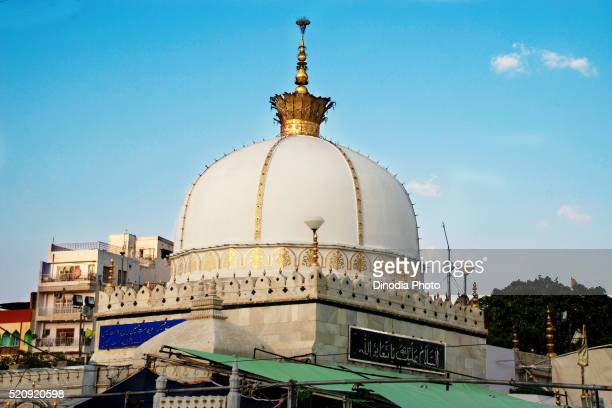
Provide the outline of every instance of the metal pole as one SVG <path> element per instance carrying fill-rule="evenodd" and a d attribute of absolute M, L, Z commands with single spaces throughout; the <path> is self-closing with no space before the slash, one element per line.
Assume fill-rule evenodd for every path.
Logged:
<path fill-rule="evenodd" d="M 297 408 L 298 406 L 297 391 L 294 380 L 290 380 L 289 383 L 287 401 L 287 408 Z"/>
<path fill-rule="evenodd" d="M 451 250 L 449 244 L 446 229 L 445 224 L 443 221 L 442 225 L 446 242 L 447 246 L 448 258 L 449 264 L 451 260 Z M 447 298 L 450 303 L 451 297 L 451 281 L 452 265 L 451 267 L 451 273 L 447 274 Z"/>
<path fill-rule="evenodd" d="M 83 307 L 82 305 L 79 309 L 79 342 L 78 346 L 79 346 L 78 354 L 79 360 L 81 359 L 82 355 L 82 351 L 83 323 Z"/>
<path fill-rule="evenodd" d="M 467 294 L 467 272 L 464 266 L 463 275 L 463 291 L 464 299 L 467 305 L 469 298 Z"/>
<path fill-rule="evenodd" d="M 130 392 L 128 391 L 125 392 L 124 403 L 124 408 L 127 408 L 128 406 L 129 400 L 129 396 Z"/>
<path fill-rule="evenodd" d="M 590 404 L 589 405 L 588 399 L 588 395 L 587 391 L 583 388 L 581 394 L 581 403 L 583 408 L 588 408 Z M 584 368 L 585 367 L 581 366 L 581 385 L 585 384 Z"/>

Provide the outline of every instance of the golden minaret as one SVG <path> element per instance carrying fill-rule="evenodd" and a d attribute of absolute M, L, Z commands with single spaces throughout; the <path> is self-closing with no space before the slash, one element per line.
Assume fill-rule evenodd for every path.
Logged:
<path fill-rule="evenodd" d="M 514 331 L 512 334 L 512 349 L 515 351 L 520 351 L 518 333 Z"/>
<path fill-rule="evenodd" d="M 552 321 L 550 308 L 547 307 L 546 330 L 546 339 L 547 357 L 551 358 L 557 356 L 557 354 L 554 350 L 554 327 Z"/>

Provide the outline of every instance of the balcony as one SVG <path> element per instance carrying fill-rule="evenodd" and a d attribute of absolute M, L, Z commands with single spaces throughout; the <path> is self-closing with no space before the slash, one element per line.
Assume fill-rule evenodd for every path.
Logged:
<path fill-rule="evenodd" d="M 63 273 L 52 275 L 54 276 L 48 275 L 41 275 L 41 283 L 56 282 L 90 282 L 95 281 L 96 276 L 95 273 L 89 273 L 84 276 L 80 273 Z"/>
<path fill-rule="evenodd" d="M 49 315 L 60 314 L 64 314 L 79 313 L 80 309 L 77 307 L 69 303 L 64 303 L 56 302 L 51 309 L 44 309 L 40 310 L 39 315 L 45 316 Z"/>
<path fill-rule="evenodd" d="M 80 318 L 80 308 L 76 307 L 69 303 L 56 302 L 52 307 L 48 308 L 40 308 L 38 312 L 38 320 L 45 321 L 55 320 L 78 321 Z M 89 321 L 90 319 L 84 316 L 83 319 L 85 321 Z"/>
<path fill-rule="evenodd" d="M 71 347 L 78 346 L 75 337 L 63 337 L 57 338 L 47 337 L 43 338 L 37 339 L 36 343 L 37 347 L 47 348 L 54 347 Z"/>

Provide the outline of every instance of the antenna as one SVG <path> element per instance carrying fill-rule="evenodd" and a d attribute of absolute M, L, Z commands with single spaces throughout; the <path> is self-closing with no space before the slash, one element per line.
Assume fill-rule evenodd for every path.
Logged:
<path fill-rule="evenodd" d="M 451 255 L 451 251 L 447 235 L 446 227 L 444 222 L 442 222 L 442 226 L 444 233 L 446 243 L 447 247 L 448 260 L 451 265 L 451 273 L 447 274 L 447 292 L 446 296 L 449 301 L 451 300 L 451 278 L 452 270 Z"/>

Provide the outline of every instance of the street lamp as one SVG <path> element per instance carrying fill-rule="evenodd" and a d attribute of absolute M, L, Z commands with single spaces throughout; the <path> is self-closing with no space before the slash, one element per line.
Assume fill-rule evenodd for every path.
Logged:
<path fill-rule="evenodd" d="M 83 318 L 85 317 L 89 318 L 89 316 L 95 304 L 95 298 L 91 296 L 86 296 L 83 299 L 83 295 L 77 294 L 73 296 L 73 307 L 78 308 L 79 312 L 79 333 L 78 354 L 79 360 L 82 355 L 83 337 L 84 333 L 83 326 L 84 321 Z"/>
<path fill-rule="evenodd" d="M 322 226 L 325 221 L 322 217 L 318 216 L 314 217 L 304 220 L 305 224 L 312 230 L 313 236 L 313 244 L 311 262 L 311 267 L 318 267 L 318 241 L 317 230 Z"/>

